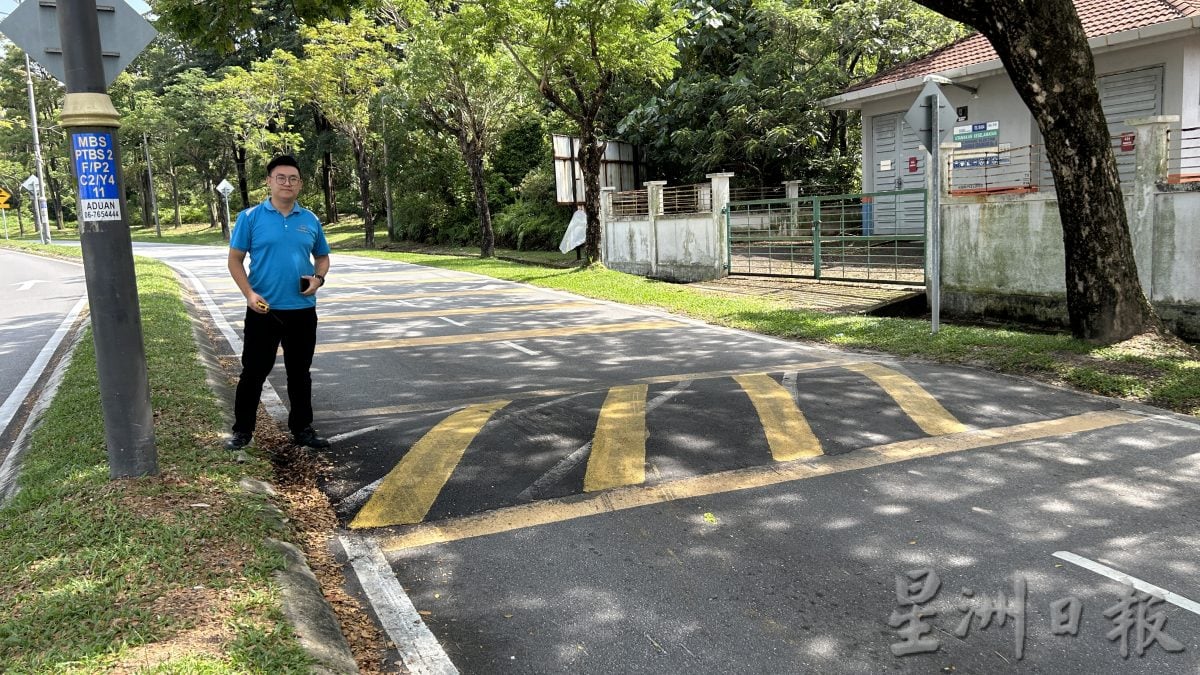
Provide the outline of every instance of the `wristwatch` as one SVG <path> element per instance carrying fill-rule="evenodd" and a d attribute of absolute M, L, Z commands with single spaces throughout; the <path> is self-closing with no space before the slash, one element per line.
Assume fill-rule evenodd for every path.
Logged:
<path fill-rule="evenodd" d="M 314 273 L 312 276 L 316 278 L 320 279 L 322 287 L 324 285 L 325 279 L 324 275 Z"/>

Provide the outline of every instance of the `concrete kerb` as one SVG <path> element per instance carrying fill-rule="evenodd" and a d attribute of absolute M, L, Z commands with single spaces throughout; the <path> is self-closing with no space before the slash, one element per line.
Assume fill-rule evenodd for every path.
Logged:
<path fill-rule="evenodd" d="M 272 538 L 267 540 L 268 545 L 283 555 L 286 562 L 285 568 L 275 573 L 274 578 L 281 588 L 284 615 L 292 626 L 302 647 L 315 663 L 311 671 L 323 675 L 340 675 L 360 672 L 334 611 L 326 598 L 302 551 L 293 544 Z M 216 393 L 223 417 L 227 422 L 232 423 L 231 404 L 233 392 L 219 360 L 221 353 L 213 320 L 197 303 L 196 293 L 202 290 L 198 280 L 185 270 L 171 266 L 185 283 L 184 301 L 192 320 L 193 337 L 198 349 L 199 357 L 205 368 L 207 384 Z M 244 476 L 238 485 L 245 491 L 273 498 L 277 493 L 271 484 Z M 283 513 L 274 505 L 267 512 L 274 528 L 282 530 L 285 526 Z M 269 411 L 276 406 L 266 406 Z"/>

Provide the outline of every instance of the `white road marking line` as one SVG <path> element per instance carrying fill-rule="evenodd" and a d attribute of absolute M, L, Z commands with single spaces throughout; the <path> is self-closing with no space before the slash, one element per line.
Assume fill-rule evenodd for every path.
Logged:
<path fill-rule="evenodd" d="M 370 538 L 342 535 L 339 539 L 360 583 L 372 606 L 380 623 L 396 647 L 404 664 L 410 672 L 419 675 L 457 675 L 458 671 L 425 623 L 401 585 L 379 547 Z"/>
<path fill-rule="evenodd" d="M 187 269 L 168 262 L 168 264 L 190 280 L 213 321 L 224 336 L 234 354 L 242 354 L 242 343 L 236 332 L 217 306 L 199 278 Z M 268 379 L 264 384 L 262 392 L 261 401 L 268 413 L 281 424 L 285 424 L 288 417 L 288 410 Z"/>
<path fill-rule="evenodd" d="M 387 425 L 379 424 L 364 428 L 331 436 L 327 439 L 331 442 L 337 442 L 361 435 L 384 428 Z"/>
<path fill-rule="evenodd" d="M 79 330 L 66 349 L 62 357 L 55 367 L 31 409 L 22 428 L 13 441 L 11 446 L 0 467 L 0 505 L 4 504 L 18 492 L 19 487 L 16 481 L 20 461 L 29 447 L 29 438 L 54 399 L 73 357 L 75 351 L 83 337 L 83 331 Z"/>
<path fill-rule="evenodd" d="M 1200 603 L 1196 602 L 1155 585 L 1091 560 L 1066 551 L 1058 551 L 1051 554 L 1055 557 L 1129 586 L 1141 591 L 1161 598 L 1167 602 L 1195 614 L 1200 615 Z"/>
<path fill-rule="evenodd" d="M 463 323 L 450 319 L 446 317 L 437 317 L 444 321 L 453 325 L 461 327 L 465 327 L 467 324 Z"/>
<path fill-rule="evenodd" d="M 540 352 L 534 351 L 526 348 L 514 342 L 510 341 L 504 341 L 500 343 L 522 352 L 528 355 L 535 356 L 540 355 Z"/>
<path fill-rule="evenodd" d="M 42 374 L 50 359 L 70 330 L 88 302 L 85 294 L 78 301 L 45 344 L 16 386 L 0 407 L 0 432 L 5 431 L 18 410 L 27 397 Z"/>
<path fill-rule="evenodd" d="M 559 482 L 584 459 L 588 456 L 592 444 L 590 440 L 571 453 L 539 478 L 535 482 L 518 494 L 517 499 L 527 501 L 532 501 L 536 499 L 548 488 Z M 657 396 L 646 404 L 646 413 L 652 411 L 691 386 L 692 381 L 682 381 L 671 389 Z"/>

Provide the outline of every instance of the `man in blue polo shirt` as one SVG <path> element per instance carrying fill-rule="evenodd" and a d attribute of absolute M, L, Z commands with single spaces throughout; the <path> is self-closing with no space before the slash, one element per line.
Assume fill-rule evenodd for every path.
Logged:
<path fill-rule="evenodd" d="M 317 216 L 295 202 L 303 185 L 298 164 L 293 156 L 281 155 L 267 165 L 268 200 L 239 214 L 231 238 L 227 268 L 247 302 L 241 372 L 236 391 L 234 424 L 226 448 L 233 450 L 246 446 L 252 440 L 262 387 L 274 365 L 279 345 L 283 346 L 290 411 L 288 422 L 294 444 L 314 448 L 326 448 L 330 444 L 312 429 L 311 379 L 310 370 L 315 348 L 317 320 L 315 295 L 324 282 L 329 266 L 330 249 Z M 247 276 L 244 260 L 249 253 L 250 269 Z"/>

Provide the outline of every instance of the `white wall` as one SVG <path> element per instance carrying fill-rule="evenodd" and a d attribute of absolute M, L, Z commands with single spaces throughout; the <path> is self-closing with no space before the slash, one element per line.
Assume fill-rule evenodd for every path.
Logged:
<path fill-rule="evenodd" d="M 713 214 L 690 214 L 675 216 L 658 216 L 653 224 L 648 218 L 612 218 L 606 222 L 603 236 L 606 240 L 604 264 L 611 269 L 623 272 L 682 282 L 709 280 L 724 276 L 725 262 L 722 246 L 723 232 L 719 232 Z"/>

